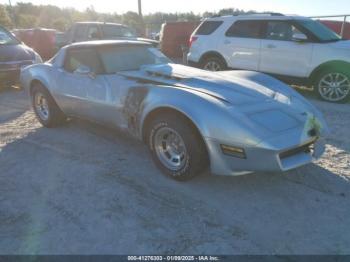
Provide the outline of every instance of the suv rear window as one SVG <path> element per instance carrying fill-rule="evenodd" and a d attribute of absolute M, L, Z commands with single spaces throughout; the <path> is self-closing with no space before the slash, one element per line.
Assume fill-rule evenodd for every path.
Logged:
<path fill-rule="evenodd" d="M 198 35 L 209 35 L 211 34 L 223 24 L 223 21 L 204 21 L 197 30 L 195 34 Z"/>
<path fill-rule="evenodd" d="M 261 36 L 261 24 L 263 24 L 259 21 L 253 20 L 255 21 L 248 21 L 244 20 L 246 21 L 237 21 L 227 30 L 226 35 L 226 36 L 231 37 L 251 38 L 260 38 Z"/>
<path fill-rule="evenodd" d="M 135 37 L 135 35 L 133 31 L 127 27 L 123 26 L 113 25 L 105 25 L 101 28 L 103 28 L 104 36 L 107 38 L 126 37 Z"/>

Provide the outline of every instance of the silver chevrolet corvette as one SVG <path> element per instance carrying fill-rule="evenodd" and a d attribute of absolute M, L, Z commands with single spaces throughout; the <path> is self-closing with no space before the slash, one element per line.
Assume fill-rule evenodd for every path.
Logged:
<path fill-rule="evenodd" d="M 222 175 L 241 175 L 257 171 L 272 172 L 287 171 L 309 163 L 321 156 L 324 151 L 324 138 L 328 131 L 324 118 L 318 110 L 294 90 L 276 79 L 261 73 L 245 71 L 234 71 L 213 73 L 181 65 L 174 64 L 158 50 L 146 43 L 134 41 L 94 41 L 96 42 L 77 43 L 62 48 L 55 57 L 46 63 L 30 66 L 21 71 L 21 84 L 30 94 L 34 111 L 39 121 L 46 127 L 53 127 L 62 123 L 69 117 L 83 118 L 124 130 L 147 144 L 157 166 L 166 174 L 177 180 L 187 180 L 200 173 L 210 165 L 211 173 Z"/>

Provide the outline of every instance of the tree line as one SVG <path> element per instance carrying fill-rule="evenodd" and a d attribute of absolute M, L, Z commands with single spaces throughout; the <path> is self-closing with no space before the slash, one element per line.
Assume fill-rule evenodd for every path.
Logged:
<path fill-rule="evenodd" d="M 226 15 L 234 15 L 250 13 L 254 13 L 254 11 L 246 11 L 234 8 L 223 9 L 218 12 L 206 12 L 202 14 L 194 14 L 193 12 L 181 13 L 166 13 L 158 12 L 145 15 L 142 17 L 138 15 L 138 13 L 130 11 L 123 14 L 113 13 L 101 13 L 96 11 L 93 6 L 87 8 L 83 12 L 72 8 L 61 8 L 51 5 L 34 5 L 31 3 L 18 3 L 11 7 L 8 5 L 0 5 L 0 25 L 12 29 L 16 28 L 23 29 L 39 27 L 57 29 L 55 30 L 63 31 L 67 30 L 74 22 L 85 21 L 95 21 L 121 23 L 129 26 L 139 31 L 143 31 L 146 27 L 150 32 L 158 32 L 163 22 L 186 21 L 199 21 L 203 18 L 206 17 Z"/>

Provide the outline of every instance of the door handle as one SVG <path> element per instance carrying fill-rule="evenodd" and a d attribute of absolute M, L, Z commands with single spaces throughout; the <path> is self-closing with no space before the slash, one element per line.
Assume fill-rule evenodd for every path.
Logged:
<path fill-rule="evenodd" d="M 272 49 L 277 47 L 273 44 L 269 44 L 268 43 L 267 48 Z"/>
<path fill-rule="evenodd" d="M 225 40 L 224 43 L 225 45 L 230 44 L 231 44 L 231 41 L 229 40 Z"/>

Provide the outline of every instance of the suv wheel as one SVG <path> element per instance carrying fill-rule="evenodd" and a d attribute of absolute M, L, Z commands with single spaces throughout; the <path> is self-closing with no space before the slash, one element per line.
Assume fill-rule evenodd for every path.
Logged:
<path fill-rule="evenodd" d="M 350 97 L 350 73 L 345 70 L 336 69 L 328 69 L 319 74 L 315 82 L 314 86 L 314 90 L 319 97 L 324 100 L 330 102 L 345 103 Z"/>
<path fill-rule="evenodd" d="M 201 68 L 208 71 L 221 71 L 226 69 L 226 65 L 224 61 L 220 58 L 215 56 L 211 56 L 206 58 L 205 58 L 201 64 Z"/>
<path fill-rule="evenodd" d="M 163 114 L 150 122 L 150 129 L 148 132 L 148 143 L 154 161 L 161 171 L 172 178 L 179 181 L 185 181 L 190 179 L 201 173 L 206 168 L 207 158 L 206 149 L 204 144 L 200 137 L 190 124 L 187 119 L 179 115 L 167 114 Z"/>
<path fill-rule="evenodd" d="M 36 84 L 33 89 L 31 93 L 32 97 L 32 105 L 37 118 L 42 125 L 49 128 L 56 126 L 62 123 L 67 118 L 64 114 L 60 109 L 48 91 L 40 84 Z"/>

